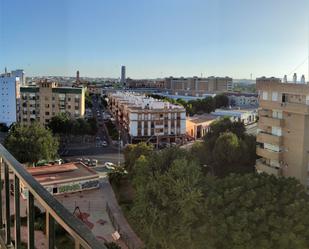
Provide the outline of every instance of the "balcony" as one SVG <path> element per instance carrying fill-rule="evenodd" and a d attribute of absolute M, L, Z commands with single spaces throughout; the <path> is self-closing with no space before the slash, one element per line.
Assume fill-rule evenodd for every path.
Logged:
<path fill-rule="evenodd" d="M 266 149 L 259 146 L 257 146 L 256 153 L 257 155 L 267 159 L 276 160 L 281 161 L 283 152 L 276 152 L 269 150 Z"/>
<path fill-rule="evenodd" d="M 276 168 L 271 166 L 267 164 L 266 164 L 264 159 L 258 159 L 256 162 L 256 166 L 255 166 L 258 173 L 262 173 L 263 172 L 269 174 L 275 175 L 276 176 L 280 176 L 280 168 Z"/>
<path fill-rule="evenodd" d="M 304 114 L 309 114 L 309 106 L 304 103 L 303 104 L 299 103 L 289 103 L 287 102 L 283 103 L 276 101 L 271 101 L 261 100 L 259 101 L 260 107 L 267 109 L 275 109 L 293 113 Z"/>
<path fill-rule="evenodd" d="M 283 138 L 282 136 L 278 136 L 271 134 L 263 132 L 259 132 L 257 136 L 257 142 L 264 143 L 272 144 L 275 145 L 279 146 L 283 145 Z"/>
<path fill-rule="evenodd" d="M 46 233 L 47 249 L 55 248 L 55 224 L 56 222 L 65 229 L 68 234 L 74 239 L 76 249 L 102 249 L 106 247 L 98 241 L 88 228 L 78 219 L 60 204 L 43 186 L 38 183 L 10 153 L 0 144 L 0 182 L 4 182 L 3 187 L 0 183 L 0 249 L 21 249 L 21 224 L 20 209 L 21 205 L 20 198 L 21 194 L 20 191 L 21 183 L 28 189 L 27 206 L 27 223 L 28 245 L 28 249 L 34 249 L 35 239 L 34 233 L 35 229 L 34 225 L 35 217 L 35 207 L 34 202 L 39 203 L 39 205 L 45 209 L 46 213 Z M 10 228 L 12 222 L 11 215 L 14 216 L 14 232 L 12 233 Z M 13 194 L 14 198 L 14 210 L 11 206 L 10 199 Z M 15 186 L 11 189 L 10 177 L 13 180 Z"/>
<path fill-rule="evenodd" d="M 261 123 L 261 125 L 268 126 L 283 127 L 284 121 L 285 120 L 271 117 L 264 116 L 260 116 L 259 119 L 259 123 Z"/>

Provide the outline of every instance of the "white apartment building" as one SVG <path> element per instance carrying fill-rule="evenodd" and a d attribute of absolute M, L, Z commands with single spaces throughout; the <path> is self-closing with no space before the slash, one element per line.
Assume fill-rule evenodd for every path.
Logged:
<path fill-rule="evenodd" d="M 14 76 L 10 73 L 0 74 L 0 123 L 9 126 L 13 123 L 17 122 L 18 113 L 19 109 L 20 93 L 20 82 L 19 78 Z"/>
<path fill-rule="evenodd" d="M 108 98 L 109 100 L 109 107 L 115 119 L 119 125 L 119 128 L 128 134 L 128 142 L 135 143 L 141 141 L 151 141 L 155 143 L 166 142 L 183 142 L 186 132 L 186 110 L 181 106 L 176 105 L 139 94 L 126 92 L 117 92 L 109 94 Z"/>
<path fill-rule="evenodd" d="M 258 112 L 257 109 L 216 109 L 215 111 L 211 113 L 213 115 L 223 117 L 229 117 L 232 122 L 241 122 L 245 125 L 248 125 L 253 123 L 257 121 Z"/>

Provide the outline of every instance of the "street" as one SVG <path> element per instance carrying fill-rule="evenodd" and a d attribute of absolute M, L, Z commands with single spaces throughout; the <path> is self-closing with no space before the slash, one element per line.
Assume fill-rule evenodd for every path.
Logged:
<path fill-rule="evenodd" d="M 106 162 L 111 162 L 115 164 L 122 163 L 124 162 L 124 158 L 122 152 L 119 153 L 119 148 L 113 145 L 111 140 L 109 136 L 103 120 L 103 113 L 107 111 L 101 108 L 98 100 L 95 95 L 92 98 L 92 116 L 97 120 L 98 128 L 97 134 L 95 136 L 95 141 L 93 142 L 81 144 L 69 145 L 66 149 L 67 151 L 65 156 L 62 156 L 63 158 L 71 160 L 77 160 L 78 158 L 97 159 L 98 161 L 98 166 L 102 166 Z"/>

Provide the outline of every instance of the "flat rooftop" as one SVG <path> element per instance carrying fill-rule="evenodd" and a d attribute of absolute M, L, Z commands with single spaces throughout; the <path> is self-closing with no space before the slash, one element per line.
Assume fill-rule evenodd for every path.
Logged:
<path fill-rule="evenodd" d="M 193 117 L 189 117 L 187 118 L 188 120 L 189 121 L 196 124 L 202 123 L 210 121 L 214 121 L 214 120 L 218 119 L 218 116 L 217 116 L 210 114 L 205 114 L 201 115 L 194 115 Z"/>
<path fill-rule="evenodd" d="M 110 97 L 116 99 L 116 101 L 125 105 L 128 106 L 129 109 L 133 109 L 137 110 L 142 109 L 149 109 L 154 110 L 169 109 L 185 111 L 185 110 L 182 106 L 173 104 L 165 101 L 159 100 L 151 97 L 145 96 L 147 95 L 131 92 L 115 92 L 117 93 L 112 93 L 111 92 Z"/>
<path fill-rule="evenodd" d="M 94 178 L 98 178 L 99 176 L 95 171 L 89 168 L 82 163 L 78 162 L 74 162 L 72 163 L 67 163 L 59 165 L 55 165 L 41 166 L 31 168 L 27 168 L 27 170 L 37 181 L 43 185 L 48 185 L 58 183 L 63 183 L 89 179 Z"/>

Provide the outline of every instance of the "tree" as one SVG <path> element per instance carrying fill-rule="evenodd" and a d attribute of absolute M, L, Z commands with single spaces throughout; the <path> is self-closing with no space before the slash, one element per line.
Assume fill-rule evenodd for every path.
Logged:
<path fill-rule="evenodd" d="M 226 132 L 221 134 L 220 135 L 216 140 L 215 145 L 213 151 L 213 157 L 214 161 L 215 171 L 217 175 L 226 175 L 231 172 L 231 167 L 235 173 L 236 167 L 241 157 L 241 151 L 240 142 L 238 138 L 234 133 L 230 132 Z"/>
<path fill-rule="evenodd" d="M 87 90 L 85 93 L 85 107 L 88 108 L 92 108 L 93 104 L 92 103 L 92 98 Z"/>
<path fill-rule="evenodd" d="M 121 249 L 121 247 L 115 243 L 113 242 L 106 242 L 105 245 L 107 249 Z"/>
<path fill-rule="evenodd" d="M 138 225 L 148 248 L 152 249 L 157 248 L 185 248 L 196 249 L 198 242 L 203 238 L 199 230 L 203 224 L 200 219 L 203 214 L 202 180 L 199 166 L 193 161 L 177 159 L 167 166 L 167 171 L 161 172 L 157 172 L 153 175 L 144 172 L 150 172 L 155 162 L 149 160 L 143 162 L 143 167 L 136 168 L 143 171 L 137 171 L 136 176 L 144 179 L 138 185 L 135 181 L 136 197 L 131 213 L 134 220 L 138 221 Z M 144 170 L 148 167 L 150 171 Z"/>
<path fill-rule="evenodd" d="M 220 95 L 216 95 L 214 98 L 215 106 L 215 108 L 219 108 L 226 107 L 229 105 L 229 100 L 227 96 L 223 94 L 218 94 Z"/>
<path fill-rule="evenodd" d="M 73 126 L 70 116 L 66 113 L 60 113 L 55 116 L 51 118 L 50 122 L 48 124 L 48 128 L 55 134 L 62 134 L 66 135 L 70 134 L 72 129 L 72 124 Z"/>
<path fill-rule="evenodd" d="M 50 130 L 45 128 L 41 126 L 37 123 L 33 123 L 29 126 L 22 126 L 18 124 L 11 128 L 7 137 L 5 140 L 4 145 L 21 163 L 30 163 L 34 164 L 41 160 L 51 160 L 56 158 L 59 144 L 58 139 L 53 136 Z"/>
<path fill-rule="evenodd" d="M 211 97 L 208 97 L 204 98 L 201 102 L 201 110 L 199 110 L 203 113 L 209 113 L 215 110 L 215 106 L 214 99 Z"/>
<path fill-rule="evenodd" d="M 284 249 L 296 248 L 301 249 L 309 248 L 309 234 L 307 229 L 309 222 L 309 201 L 304 189 L 296 179 L 270 176 L 265 174 L 248 174 L 246 175 L 231 175 L 221 179 L 217 179 L 210 184 L 206 185 L 205 193 L 207 197 L 205 199 L 205 207 L 207 219 L 205 219 L 204 236 L 205 244 L 203 248 L 208 249 L 217 249 L 222 248 L 237 249 L 241 248 L 260 249 L 275 249 L 279 248 Z"/>
<path fill-rule="evenodd" d="M 150 155 L 150 154 L 153 150 L 153 146 L 152 144 L 148 145 L 147 143 L 143 142 L 136 144 L 130 144 L 125 147 L 124 152 L 125 164 L 125 168 L 130 174 L 133 173 L 134 164 L 139 157 L 143 155 L 146 156 Z"/>

